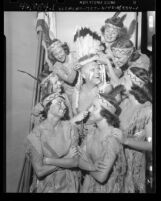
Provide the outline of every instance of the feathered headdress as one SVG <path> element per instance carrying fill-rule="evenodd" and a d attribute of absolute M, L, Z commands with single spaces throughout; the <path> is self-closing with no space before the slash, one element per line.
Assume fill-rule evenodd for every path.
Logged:
<path fill-rule="evenodd" d="M 101 50 L 101 38 L 97 33 L 93 31 L 89 28 L 85 27 L 80 27 L 79 29 L 78 27 L 74 36 L 74 40 L 76 48 L 76 52 L 78 60 L 78 62 L 82 65 L 84 65 L 89 62 L 95 60 L 95 56 L 97 53 L 97 52 Z"/>
<path fill-rule="evenodd" d="M 136 24 L 137 24 L 136 20 L 132 20 L 129 26 L 129 28 L 125 27 L 123 23 L 127 15 L 128 14 L 124 14 L 122 17 L 118 17 L 120 14 L 120 12 L 116 12 L 111 18 L 107 18 L 105 21 L 105 25 L 104 27 L 103 25 L 101 29 L 102 33 L 105 28 L 107 23 L 108 25 L 109 23 L 115 26 L 120 29 L 120 36 L 118 36 L 126 39 L 130 39 L 132 36 L 136 28 Z"/>
<path fill-rule="evenodd" d="M 121 17 L 118 17 L 120 13 L 121 12 L 116 12 L 111 18 L 107 18 L 105 21 L 105 24 L 109 23 L 117 27 L 121 28 L 125 25 L 123 25 L 123 21 L 124 21 L 127 15 L 126 14 Z"/>

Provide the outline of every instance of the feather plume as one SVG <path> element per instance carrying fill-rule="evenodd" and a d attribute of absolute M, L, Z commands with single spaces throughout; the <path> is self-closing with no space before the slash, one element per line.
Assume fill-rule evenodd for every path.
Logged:
<path fill-rule="evenodd" d="M 129 39 L 130 39 L 134 32 L 136 28 L 136 24 L 137 24 L 136 20 L 132 20 L 132 22 L 131 22 L 128 30 L 128 34 L 127 32 Z"/>
<path fill-rule="evenodd" d="M 74 40 L 77 54 L 78 59 L 87 55 L 94 54 L 98 51 L 101 41 L 101 36 L 100 36 L 95 32 L 90 29 L 91 28 L 85 27 L 80 27 L 79 29 L 78 27 L 74 36 Z"/>
<path fill-rule="evenodd" d="M 40 82 L 40 80 L 29 73 L 25 72 L 27 71 L 18 70 L 16 70 L 20 72 L 28 75 L 37 81 L 38 81 L 39 84 Z"/>
<path fill-rule="evenodd" d="M 125 19 L 127 15 L 128 14 L 124 14 L 120 19 L 120 20 L 122 23 Z"/>
<path fill-rule="evenodd" d="M 116 12 L 113 16 L 112 18 L 117 18 L 120 13 L 121 12 Z"/>

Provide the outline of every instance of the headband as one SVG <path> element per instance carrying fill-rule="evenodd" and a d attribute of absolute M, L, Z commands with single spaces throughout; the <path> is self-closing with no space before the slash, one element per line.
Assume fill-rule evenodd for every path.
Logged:
<path fill-rule="evenodd" d="M 144 81 L 143 81 L 139 78 L 129 69 L 127 69 L 126 73 L 130 78 L 132 81 L 133 82 L 139 86 L 142 87 L 144 83 Z"/>
<path fill-rule="evenodd" d="M 131 56 L 133 52 L 133 47 L 125 48 L 117 47 L 113 47 L 111 48 L 113 52 L 114 50 L 116 54 L 117 52 L 117 54 L 120 53 L 122 55 L 126 55 Z"/>
<path fill-rule="evenodd" d="M 99 95 L 98 96 L 98 97 L 102 106 L 113 114 L 115 114 L 116 110 L 116 108 L 108 101 Z"/>
<path fill-rule="evenodd" d="M 60 41 L 56 41 L 54 42 L 48 47 L 48 51 L 52 51 L 56 49 L 58 46 L 62 46 L 62 43 Z"/>
<path fill-rule="evenodd" d="M 45 98 L 42 102 L 42 104 L 44 107 L 50 102 L 51 102 L 58 97 L 63 98 L 64 98 L 64 96 L 59 94 L 60 93 L 53 93 L 51 94 Z"/>

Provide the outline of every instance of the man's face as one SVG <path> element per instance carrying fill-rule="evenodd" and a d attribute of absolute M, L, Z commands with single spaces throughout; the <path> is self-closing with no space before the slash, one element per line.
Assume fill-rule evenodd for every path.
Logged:
<path fill-rule="evenodd" d="M 101 81 L 101 72 L 100 72 L 101 70 L 99 64 L 97 64 L 97 63 L 93 61 L 94 62 L 91 62 L 83 66 L 81 70 L 82 74 L 86 81 L 87 80 L 91 82 L 96 85 L 98 85 Z"/>
<path fill-rule="evenodd" d="M 117 38 L 119 34 L 119 28 L 109 23 L 105 26 L 104 36 L 105 42 L 106 42 L 110 43 L 115 41 Z"/>

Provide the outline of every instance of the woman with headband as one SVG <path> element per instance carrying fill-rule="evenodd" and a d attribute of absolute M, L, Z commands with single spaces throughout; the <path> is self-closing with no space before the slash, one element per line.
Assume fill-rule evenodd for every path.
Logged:
<path fill-rule="evenodd" d="M 46 55 L 47 53 L 46 59 L 48 62 L 51 70 L 63 81 L 64 81 L 63 84 L 64 89 L 67 94 L 70 101 L 71 101 L 72 91 L 73 93 L 73 87 L 75 83 L 77 75 L 77 71 L 75 71 L 75 69 L 77 66 L 78 65 L 76 60 L 74 57 L 73 53 L 70 52 L 69 49 L 68 45 L 65 43 L 63 44 L 60 40 L 56 39 L 54 39 L 54 40 L 50 42 L 50 44 L 46 49 Z"/>
<path fill-rule="evenodd" d="M 119 17 L 120 12 L 116 12 L 111 18 L 107 18 L 105 21 L 105 26 L 104 24 L 101 28 L 101 32 L 104 38 L 104 41 L 106 45 L 106 53 L 109 54 L 110 54 L 110 53 L 109 49 L 112 44 L 120 37 L 121 37 L 123 33 L 125 28 L 123 23 L 126 17 L 126 14 L 121 17 Z"/>
<path fill-rule="evenodd" d="M 42 112 L 44 119 L 39 125 L 35 126 L 33 130 L 27 137 L 27 151 L 30 157 L 36 177 L 32 184 L 31 188 L 31 192 L 44 193 L 48 192 L 53 193 L 77 193 L 79 185 L 78 176 L 76 169 L 78 163 L 77 156 L 78 156 L 76 147 L 78 142 L 78 135 L 75 127 L 75 123 L 81 120 L 87 116 L 87 112 L 83 112 L 76 117 L 70 120 L 65 120 L 68 119 L 67 114 L 67 109 L 63 95 L 58 94 L 54 93 L 45 97 L 42 102 L 44 109 Z"/>
<path fill-rule="evenodd" d="M 41 88 L 41 101 L 37 104 L 34 107 L 32 111 L 32 120 L 34 124 L 35 125 L 39 124 L 42 120 L 43 122 L 43 116 L 41 115 L 41 111 L 45 110 L 44 109 L 42 102 L 43 99 L 49 94 L 55 93 L 58 94 L 63 95 L 65 99 L 65 102 L 68 108 L 69 116 L 71 119 L 73 116 L 71 104 L 65 92 L 64 94 L 63 84 L 61 80 L 60 80 L 58 76 L 53 73 L 52 73 L 47 76 L 47 77 L 42 80 L 40 84 Z"/>
<path fill-rule="evenodd" d="M 127 173 L 125 179 L 125 193 L 146 193 L 146 165 L 145 152 L 152 152 L 152 98 L 148 75 L 147 71 L 136 67 L 132 67 L 126 71 L 126 73 L 124 76 L 124 85 L 117 86 L 117 88 L 120 87 L 120 92 L 124 93 L 127 98 L 122 101 L 120 105 L 122 111 L 119 117 L 120 119 L 120 127 L 122 132 L 113 135 L 125 146 L 125 153 L 127 161 Z M 108 94 L 108 96 L 112 96 L 112 94 Z"/>
<path fill-rule="evenodd" d="M 108 75 L 111 79 L 111 82 L 116 86 L 118 83 L 119 78 L 121 78 L 124 74 L 128 68 L 135 66 L 146 70 L 149 71 L 150 67 L 150 59 L 144 54 L 143 54 L 137 50 L 135 50 L 134 46 L 131 40 L 130 40 L 126 38 L 120 38 L 112 44 L 110 48 L 111 52 L 111 56 L 106 55 L 101 53 L 100 55 L 99 53 L 99 60 L 105 63 L 108 74 Z"/>
<path fill-rule="evenodd" d="M 83 193 L 120 193 L 124 192 L 124 175 L 126 170 L 126 166 L 125 159 L 122 146 L 119 142 L 112 134 L 119 132 L 119 128 L 120 122 L 118 116 L 118 112 L 120 112 L 118 106 L 113 99 L 106 99 L 102 96 L 98 96 L 93 102 L 93 104 L 90 109 L 89 120 L 94 122 L 96 125 L 96 129 L 93 133 L 89 133 L 82 143 L 80 150 L 79 164 L 78 165 L 81 169 L 85 171 L 84 176 L 84 180 L 80 192 Z"/>

